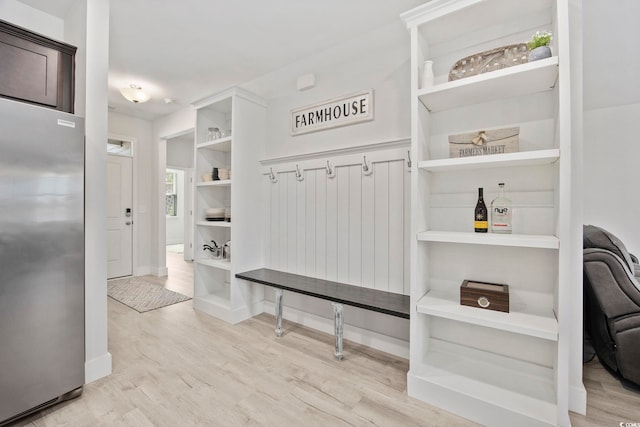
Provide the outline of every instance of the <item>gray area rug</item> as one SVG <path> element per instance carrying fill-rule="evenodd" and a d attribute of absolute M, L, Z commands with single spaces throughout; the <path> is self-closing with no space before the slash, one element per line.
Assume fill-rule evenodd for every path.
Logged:
<path fill-rule="evenodd" d="M 151 283 L 139 278 L 132 278 L 118 279 L 108 281 L 108 296 L 121 303 L 141 313 L 147 312 L 159 308 L 190 300 L 191 298 L 179 293 L 166 289 L 160 285 Z"/>

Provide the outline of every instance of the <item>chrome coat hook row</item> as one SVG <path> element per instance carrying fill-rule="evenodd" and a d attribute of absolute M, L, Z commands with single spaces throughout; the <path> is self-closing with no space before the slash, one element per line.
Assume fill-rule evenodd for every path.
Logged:
<path fill-rule="evenodd" d="M 373 169 L 372 164 L 367 162 L 366 156 L 363 156 L 362 170 L 364 175 L 368 176 L 372 174 L 373 173 Z"/>
<path fill-rule="evenodd" d="M 362 163 L 362 171 L 364 175 L 368 176 L 373 174 L 373 163 L 367 160 L 366 155 L 364 155 Z M 331 179 L 336 177 L 336 167 L 327 159 L 325 170 L 327 177 Z M 294 172 L 296 179 L 300 182 L 304 181 L 304 175 L 301 170 L 299 164 L 296 164 Z M 272 183 L 278 183 L 278 178 L 275 172 L 274 174 L 273 168 L 270 168 L 270 172 L 267 174 L 269 178 Z M 409 156 L 408 166 L 411 167 L 411 160 Z"/>

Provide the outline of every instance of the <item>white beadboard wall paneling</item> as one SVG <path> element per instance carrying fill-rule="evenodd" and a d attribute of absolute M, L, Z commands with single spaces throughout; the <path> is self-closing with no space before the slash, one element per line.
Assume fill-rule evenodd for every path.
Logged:
<path fill-rule="evenodd" d="M 349 188 L 348 184 L 349 176 L 347 172 L 349 167 L 338 167 L 336 173 L 336 178 L 331 180 L 336 182 L 338 193 L 336 205 L 336 215 L 331 216 L 336 216 L 337 230 L 337 243 L 335 252 L 337 256 L 337 280 L 343 282 L 349 282 L 349 258 L 343 249 L 349 247 Z M 353 283 L 359 285 L 362 283 Z"/>
<path fill-rule="evenodd" d="M 316 220 L 315 199 L 316 179 L 317 175 L 316 170 L 312 170 L 308 174 L 304 171 L 305 179 L 303 182 L 306 187 L 305 190 L 305 236 L 306 234 L 305 251 L 306 256 L 305 263 L 305 270 L 297 272 L 299 274 L 304 274 L 316 277 L 316 237 L 315 230 Z M 321 175 L 320 179 L 324 179 Z"/>
<path fill-rule="evenodd" d="M 279 206 L 278 215 L 276 220 L 279 224 L 279 232 L 276 236 L 279 240 L 278 254 L 279 260 L 280 268 L 288 271 L 289 268 L 288 263 L 288 253 L 287 249 L 288 243 L 288 219 L 290 212 L 289 213 L 288 194 L 288 185 L 291 172 L 281 177 L 281 182 L 278 188 L 278 198 L 277 202 Z"/>
<path fill-rule="evenodd" d="M 389 248 L 389 210 L 391 207 L 389 201 L 389 178 L 388 163 L 374 163 L 374 186 L 373 190 L 374 208 L 373 212 L 374 220 L 374 280 L 374 288 L 381 290 L 388 290 L 389 284 Z"/>
<path fill-rule="evenodd" d="M 362 275 L 362 285 L 370 288 L 374 288 L 375 282 L 375 269 L 372 262 L 375 258 L 375 216 L 370 214 L 375 211 L 375 183 L 374 176 L 376 172 L 373 164 L 374 169 L 374 174 L 367 176 L 362 183 L 362 212 L 368 213 L 362 217 L 361 221 L 362 239 L 362 257 L 363 262 Z"/>
<path fill-rule="evenodd" d="M 306 188 L 301 181 L 295 186 L 296 190 L 296 219 L 295 223 L 296 227 L 296 268 L 295 272 L 300 272 L 305 271 L 306 261 L 306 214 L 305 216 L 306 208 Z M 271 181 L 267 185 L 272 186 Z"/>
<path fill-rule="evenodd" d="M 362 203 L 362 178 L 370 180 L 371 176 L 367 176 L 363 175 L 361 166 L 353 165 L 346 168 L 338 168 L 348 181 L 349 185 L 344 187 L 348 189 L 349 198 L 343 209 L 348 217 L 348 273 L 348 277 L 347 281 L 351 283 L 362 284 L 362 232 L 361 221 L 363 216 Z M 395 163 L 403 163 L 399 161 Z"/>
<path fill-rule="evenodd" d="M 408 268 L 405 260 L 409 247 L 409 228 L 407 224 L 409 208 L 409 190 L 408 141 L 403 140 L 299 156 L 262 161 L 267 204 L 265 208 L 267 233 L 268 267 L 279 270 L 403 294 L 409 294 Z M 367 175 L 363 171 L 364 155 L 373 173 Z M 333 174 L 327 174 L 327 161 L 332 166 Z M 271 171 L 276 175 L 276 183 L 269 178 Z"/>
<path fill-rule="evenodd" d="M 338 221 L 342 216 L 338 213 L 338 215 L 327 215 L 326 248 L 335 248 L 342 243 L 345 232 L 341 233 L 341 227 L 344 227 L 344 221 Z M 339 189 L 338 185 L 339 179 L 329 179 L 327 182 L 327 203 L 326 207 L 328 212 L 338 212 L 338 208 L 343 208 L 345 203 L 338 203 L 338 199 Z M 338 266 L 345 261 L 338 258 L 338 251 L 334 250 L 328 250 L 326 260 L 326 280 L 338 281 Z M 342 169 L 338 169 L 337 173 L 342 175 Z M 298 187 L 304 188 L 302 185 Z"/>

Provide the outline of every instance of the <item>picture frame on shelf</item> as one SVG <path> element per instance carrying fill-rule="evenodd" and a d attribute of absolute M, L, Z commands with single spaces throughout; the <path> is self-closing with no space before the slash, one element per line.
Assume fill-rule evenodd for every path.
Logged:
<path fill-rule="evenodd" d="M 459 134 L 451 135 L 448 137 L 449 147 L 449 157 L 454 158 L 478 156 L 497 154 L 512 153 L 519 151 L 519 126 L 489 130 L 481 130 Z"/>

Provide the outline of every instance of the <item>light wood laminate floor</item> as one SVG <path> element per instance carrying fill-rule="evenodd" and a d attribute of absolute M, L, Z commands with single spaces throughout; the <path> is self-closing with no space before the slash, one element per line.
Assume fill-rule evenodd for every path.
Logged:
<path fill-rule="evenodd" d="M 466 426 L 475 424 L 405 395 L 408 361 L 345 340 L 345 359 L 339 363 L 332 358 L 333 337 L 286 321 L 282 338 L 274 337 L 274 316 L 264 314 L 233 326 L 193 310 L 189 301 L 141 314 L 109 298 L 109 350 L 113 357 L 113 375 L 86 385 L 82 397 L 31 416 L 15 425 L 46 426 L 259 426 L 328 426 L 351 425 L 408 426 Z M 640 422 L 640 393 L 626 390 L 595 361 L 585 365 L 585 382 L 588 392 L 588 417 L 571 414 L 573 426 L 618 426 L 622 422 Z M 191 296 L 192 265 L 182 261 L 180 254 L 167 253 L 169 278 L 144 278 Z"/>

